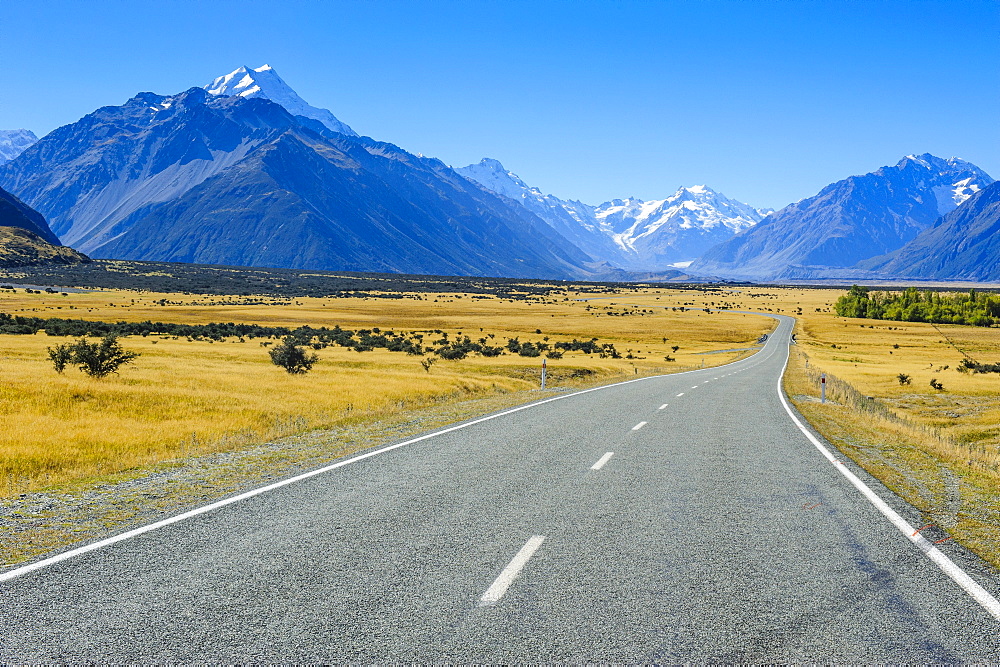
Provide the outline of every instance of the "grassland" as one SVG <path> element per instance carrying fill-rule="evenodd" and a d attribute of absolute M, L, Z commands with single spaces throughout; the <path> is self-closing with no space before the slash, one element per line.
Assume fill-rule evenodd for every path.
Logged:
<path fill-rule="evenodd" d="M 475 356 L 456 361 L 438 359 L 428 370 L 420 363 L 427 358 L 379 350 L 361 353 L 335 346 L 319 351 L 321 361 L 307 375 L 289 375 L 271 363 L 263 341 L 229 338 L 221 341 L 195 340 L 166 336 L 126 337 L 121 342 L 142 356 L 115 376 L 96 381 L 72 369 L 56 375 L 45 350 L 68 339 L 40 334 L 0 336 L 4 380 L 0 390 L 0 494 L 8 496 L 88 478 L 113 474 L 193 454 L 235 450 L 303 431 L 374 422 L 449 401 L 531 390 L 538 386 L 541 359 L 507 355 L 491 358 Z M 506 298 L 481 294 L 407 294 L 405 298 L 273 298 L 115 291 L 54 293 L 15 291 L 0 292 L 0 312 L 16 315 L 75 318 L 103 321 L 156 321 L 195 324 L 233 322 L 292 327 L 303 325 L 446 333 L 452 336 L 486 337 L 499 346 L 509 339 L 553 342 L 595 338 L 615 345 L 624 358 L 616 359 L 574 351 L 549 361 L 549 387 L 568 387 L 723 363 L 746 353 L 701 354 L 748 346 L 771 325 L 761 318 L 737 314 L 711 314 L 681 306 L 694 298 L 688 290 L 659 290 L 647 308 L 628 305 L 641 290 L 608 297 L 605 292 L 560 291 L 530 298 Z"/>
<path fill-rule="evenodd" d="M 957 372 L 964 354 L 986 363 L 1000 360 L 1000 329 L 842 318 L 831 307 L 844 290 L 737 286 L 707 289 L 533 284 L 523 291 L 506 282 L 501 290 L 402 293 L 394 296 L 310 297 L 278 293 L 257 296 L 112 290 L 59 294 L 0 291 L 0 312 L 41 317 L 83 318 L 98 321 L 235 322 L 277 326 L 334 326 L 489 337 L 494 346 L 516 337 L 523 341 L 598 340 L 614 344 L 625 358 L 613 359 L 573 352 L 549 363 L 550 388 L 580 387 L 638 375 L 672 372 L 732 361 L 773 325 L 767 319 L 740 313 L 706 313 L 705 308 L 780 313 L 796 317 L 798 346 L 793 346 L 785 386 L 795 405 L 832 443 L 924 513 L 935 539 L 954 538 L 1000 566 L 1000 375 Z M 167 462 L 189 460 L 194 455 L 234 455 L 257 451 L 266 443 L 310 436 L 309 456 L 253 455 L 247 468 L 291 460 L 318 461 L 488 410 L 538 398 L 539 359 L 515 356 L 438 361 L 425 372 L 419 357 L 379 350 L 364 353 L 333 347 L 318 351 L 322 360 L 306 376 L 290 376 L 271 364 L 261 341 L 232 338 L 215 342 L 152 335 L 123 338 L 124 346 L 142 354 L 135 364 L 100 382 L 72 370 L 55 375 L 44 349 L 67 339 L 40 334 L 29 336 L 0 336 L 3 382 L 0 389 L 0 497 L 32 491 L 85 486 L 101 479 L 125 479 Z M 830 374 L 829 402 L 818 403 L 818 374 Z M 910 384 L 900 384 L 899 374 L 910 376 Z"/>

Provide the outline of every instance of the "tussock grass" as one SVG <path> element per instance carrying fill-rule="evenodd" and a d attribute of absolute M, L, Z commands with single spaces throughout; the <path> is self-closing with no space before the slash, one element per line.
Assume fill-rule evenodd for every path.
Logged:
<path fill-rule="evenodd" d="M 189 455 L 240 449 L 305 430 L 374 422 L 445 402 L 537 388 L 541 359 L 510 356 L 437 361 L 427 372 L 419 363 L 424 358 L 380 350 L 361 353 L 331 346 L 318 352 L 320 360 L 309 374 L 294 376 L 273 365 L 260 340 L 210 342 L 152 335 L 120 338 L 123 347 L 142 354 L 135 362 L 101 381 L 88 378 L 72 367 L 58 376 L 47 359 L 46 349 L 69 339 L 41 334 L 0 336 L 0 495 L 9 496 L 54 485 L 107 475 Z M 549 359 L 549 386 L 576 386 L 724 363 L 746 353 L 699 354 L 706 351 L 745 347 L 772 326 L 760 317 L 671 311 L 663 304 L 642 310 L 626 305 L 633 295 L 599 304 L 575 300 L 589 295 L 573 293 L 558 298 L 515 300 L 446 294 L 403 299 L 326 298 L 271 299 L 109 291 L 60 294 L 28 294 L 0 292 L 0 311 L 12 314 L 111 321 L 157 321 L 187 323 L 241 322 L 294 327 L 304 325 L 428 332 L 438 330 L 477 338 L 493 334 L 492 344 L 501 345 L 509 338 L 548 342 L 596 337 L 634 358 L 613 359 L 573 352 L 558 360 Z M 691 293 L 667 289 L 656 293 L 677 302 Z"/>

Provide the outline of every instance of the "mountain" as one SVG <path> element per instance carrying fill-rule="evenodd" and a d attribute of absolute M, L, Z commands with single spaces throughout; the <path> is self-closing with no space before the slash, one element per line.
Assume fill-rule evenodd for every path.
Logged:
<path fill-rule="evenodd" d="M 711 247 L 755 225 L 769 213 L 771 209 L 757 209 L 743 203 L 732 200 L 704 185 L 681 187 L 667 199 L 646 201 L 631 198 L 627 200 L 614 200 L 596 207 L 595 214 L 603 230 L 613 238 L 617 244 L 634 257 L 633 263 L 648 267 L 659 266 L 692 261 Z"/>
<path fill-rule="evenodd" d="M 565 201 L 530 186 L 496 160 L 485 157 L 480 163 L 456 169 L 458 173 L 479 183 L 490 190 L 521 203 L 595 260 L 635 270 L 656 270 L 693 260 L 710 247 L 755 224 L 769 212 L 729 199 L 705 186 L 683 187 L 667 199 L 647 201 L 635 199 L 615 200 L 594 206 L 577 201 Z"/>
<path fill-rule="evenodd" d="M 900 249 L 886 255 L 863 261 L 857 267 L 896 277 L 930 279 L 993 282 L 1000 281 L 1000 180 L 978 191 L 956 209 L 940 218 L 936 223 Z"/>
<path fill-rule="evenodd" d="M 59 245 L 59 240 L 51 231 L 43 216 L 15 196 L 0 187 L 0 227 L 15 227 L 28 231 L 49 243 Z"/>
<path fill-rule="evenodd" d="M 119 107 L 104 107 L 48 134 L 16 160 L 0 167 L 0 183 L 39 209 L 64 241 L 96 257 L 320 269 L 524 277 L 568 278 L 592 275 L 587 257 L 527 210 L 478 187 L 437 160 L 415 156 L 392 145 L 333 131 L 317 120 L 295 115 L 266 97 L 214 95 L 199 87 L 171 97 L 143 92 Z"/>
<path fill-rule="evenodd" d="M 293 115 L 302 116 L 319 121 L 332 131 L 353 136 L 358 136 L 351 128 L 337 119 L 329 110 L 311 106 L 283 81 L 272 67 L 266 64 L 256 69 L 243 66 L 226 75 L 220 76 L 204 87 L 210 94 L 218 95 L 268 99 L 282 106 Z"/>
<path fill-rule="evenodd" d="M 87 257 L 68 247 L 61 246 L 41 215 L 4 190 L 0 188 L 0 267 L 13 267 L 46 263 L 75 263 L 91 261 Z"/>
<path fill-rule="evenodd" d="M 91 261 L 88 257 L 69 247 L 49 243 L 41 237 L 23 228 L 0 226 L 0 268 L 7 268 L 48 264 L 72 264 L 87 263 Z"/>
<path fill-rule="evenodd" d="M 499 161 L 485 157 L 480 163 L 456 169 L 459 174 L 483 186 L 489 191 L 513 200 L 539 217 L 596 262 L 605 262 L 619 266 L 629 266 L 628 259 L 610 236 L 604 232 L 596 218 L 593 207 L 578 201 L 567 201 L 543 193 L 537 188 L 529 186 L 515 174 L 505 169 Z"/>
<path fill-rule="evenodd" d="M 755 226 L 712 248 L 688 268 L 691 273 L 749 280 L 764 280 L 795 277 L 808 277 L 830 267 L 851 267 L 863 260 L 897 250 L 981 189 L 993 182 L 992 178 L 976 166 L 957 158 L 943 159 L 925 154 L 907 156 L 898 163 L 861 176 L 853 176 L 828 186 L 814 196 L 788 206 L 768 216 Z"/>
<path fill-rule="evenodd" d="M 29 130 L 23 129 L 17 129 L 15 130 L 0 130 L 0 165 L 15 158 L 27 148 L 37 141 L 37 136 Z"/>

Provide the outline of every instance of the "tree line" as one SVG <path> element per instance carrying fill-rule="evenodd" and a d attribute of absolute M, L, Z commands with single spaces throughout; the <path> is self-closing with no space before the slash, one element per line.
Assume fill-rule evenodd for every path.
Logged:
<path fill-rule="evenodd" d="M 854 284 L 847 293 L 839 298 L 834 306 L 836 314 L 843 317 L 968 325 L 988 327 L 996 325 L 1000 319 L 1000 296 L 987 293 L 980 293 L 971 288 L 968 292 L 944 293 L 931 290 L 922 291 L 912 287 L 901 292 L 873 291 Z"/>

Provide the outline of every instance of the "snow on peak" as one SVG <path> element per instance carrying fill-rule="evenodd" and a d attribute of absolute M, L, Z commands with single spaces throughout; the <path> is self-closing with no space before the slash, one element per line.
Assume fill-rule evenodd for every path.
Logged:
<path fill-rule="evenodd" d="M 595 207 L 576 201 L 564 201 L 528 185 L 496 160 L 484 157 L 479 163 L 456 169 L 458 173 L 492 191 L 516 200 L 597 260 L 642 269 L 662 268 L 672 262 L 693 260 L 711 246 L 757 223 L 772 211 L 768 209 L 758 209 L 728 198 L 705 185 L 682 187 L 666 199 L 644 201 L 634 197 L 612 200 Z"/>
<path fill-rule="evenodd" d="M 915 167 L 919 170 L 920 188 L 929 187 L 936 200 L 938 215 L 944 215 L 955 209 L 982 188 L 993 182 L 992 177 L 972 163 L 956 157 L 942 159 L 928 153 L 919 155 L 907 155 L 895 166 L 902 171 Z"/>
<path fill-rule="evenodd" d="M 13 130 L 0 130 L 0 165 L 15 158 L 22 152 L 33 144 L 38 140 L 37 136 L 31 131 L 26 129 L 17 129 Z"/>
<path fill-rule="evenodd" d="M 333 131 L 352 136 L 358 136 L 350 127 L 340 121 L 328 110 L 311 106 L 283 81 L 272 66 L 266 64 L 257 68 L 243 66 L 225 75 L 218 77 L 203 88 L 211 95 L 238 96 L 249 98 L 261 97 L 281 105 L 290 113 L 314 119 L 320 122 Z"/>
<path fill-rule="evenodd" d="M 529 186 L 515 174 L 505 169 L 499 161 L 491 158 L 484 158 L 478 163 L 455 169 L 457 173 L 469 179 L 477 182 L 492 191 L 513 199 L 521 201 L 528 196 L 543 197 L 540 191 Z"/>
<path fill-rule="evenodd" d="M 688 187 L 681 187 L 667 199 L 644 201 L 636 199 L 614 200 L 597 207 L 596 215 L 602 226 L 624 250 L 634 249 L 646 239 L 666 233 L 675 234 L 682 230 L 690 230 L 705 234 L 721 228 L 727 229 L 729 234 L 734 234 L 753 226 L 769 213 L 771 209 L 757 209 L 741 202 L 732 200 L 704 185 L 697 185 Z"/>

